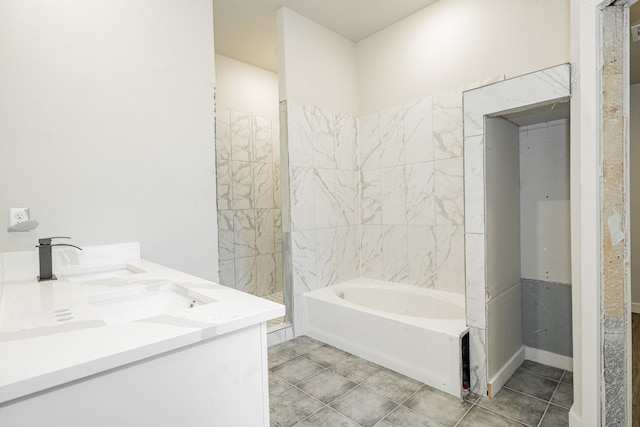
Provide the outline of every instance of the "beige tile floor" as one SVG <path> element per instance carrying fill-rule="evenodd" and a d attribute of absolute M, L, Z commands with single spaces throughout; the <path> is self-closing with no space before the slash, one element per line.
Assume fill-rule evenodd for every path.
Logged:
<path fill-rule="evenodd" d="M 568 425 L 568 410 L 572 403 L 572 376 L 570 372 L 527 361 L 526 360 L 493 400 L 470 394 L 462 400 L 436 390 L 419 382 L 313 339 L 304 336 L 269 348 L 269 371 L 271 427 L 422 427 L 505 426 L 560 427 Z"/>

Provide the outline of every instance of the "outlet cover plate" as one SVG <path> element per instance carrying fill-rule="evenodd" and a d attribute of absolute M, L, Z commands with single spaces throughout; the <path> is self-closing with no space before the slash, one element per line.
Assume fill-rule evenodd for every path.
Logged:
<path fill-rule="evenodd" d="M 9 226 L 13 226 L 19 223 L 26 221 L 30 219 L 30 215 L 29 208 L 9 208 Z"/>

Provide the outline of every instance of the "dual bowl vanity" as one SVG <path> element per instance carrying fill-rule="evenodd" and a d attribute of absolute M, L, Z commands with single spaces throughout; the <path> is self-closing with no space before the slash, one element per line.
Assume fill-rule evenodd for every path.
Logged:
<path fill-rule="evenodd" d="M 38 251 L 0 254 L 0 418 L 0 424 L 14 427 L 52 425 L 79 426 L 145 425 L 164 426 L 269 426 L 266 321 L 284 315 L 284 306 L 141 259 L 139 243 L 84 247 L 82 252 L 72 248 L 55 248 L 53 255 L 53 267 L 58 280 L 38 282 Z"/>

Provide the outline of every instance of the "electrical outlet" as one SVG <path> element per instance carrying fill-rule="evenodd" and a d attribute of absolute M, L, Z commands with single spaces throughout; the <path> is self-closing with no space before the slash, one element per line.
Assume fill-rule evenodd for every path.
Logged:
<path fill-rule="evenodd" d="M 30 215 L 29 208 L 10 208 L 9 211 L 9 226 L 12 226 L 30 219 Z"/>

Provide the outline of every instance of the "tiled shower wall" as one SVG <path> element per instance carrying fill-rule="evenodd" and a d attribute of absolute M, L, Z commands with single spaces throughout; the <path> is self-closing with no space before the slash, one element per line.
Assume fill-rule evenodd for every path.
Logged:
<path fill-rule="evenodd" d="M 258 296 L 262 296 L 283 290 L 282 270 L 282 251 L 280 179 L 280 157 L 278 127 L 268 119 L 259 116 L 228 110 L 219 111 L 216 118 L 216 147 L 219 259 L 220 283 Z"/>
<path fill-rule="evenodd" d="M 462 151 L 462 89 L 453 90 L 357 119 L 346 114 L 327 111 L 316 107 L 287 102 L 291 217 L 292 277 L 294 299 L 308 291 L 360 276 L 441 289 L 460 293 L 464 292 L 463 170 Z"/>
<path fill-rule="evenodd" d="M 287 102 L 288 127 L 291 219 L 290 229 L 285 231 L 291 232 L 293 294 L 295 298 L 307 291 L 327 286 L 359 276 L 358 209 L 358 183 L 356 147 L 357 129 L 356 119 L 346 114 L 332 112 L 314 107 Z"/>
<path fill-rule="evenodd" d="M 361 196 L 361 273 L 365 277 L 440 289 L 460 293 L 464 292 L 464 234 L 462 134 L 462 90 L 452 90 L 433 96 L 366 116 L 359 120 L 359 157 Z"/>

